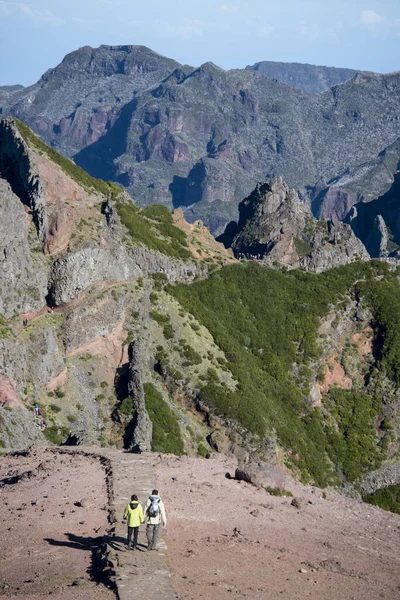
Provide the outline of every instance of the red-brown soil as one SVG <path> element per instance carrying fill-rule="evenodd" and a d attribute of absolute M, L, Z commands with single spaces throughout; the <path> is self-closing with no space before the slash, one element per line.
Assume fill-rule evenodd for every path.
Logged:
<path fill-rule="evenodd" d="M 183 600 L 227 600 L 232 598 L 301 600 L 308 598 L 319 600 L 398 600 L 400 596 L 400 516 L 342 496 L 327 490 L 325 499 L 320 489 L 302 485 L 292 480 L 286 486 L 300 501 L 301 509 L 291 506 L 291 497 L 275 497 L 246 483 L 227 479 L 224 473 L 234 471 L 234 464 L 228 461 L 167 457 L 161 455 L 155 462 L 159 490 L 165 502 L 169 519 L 167 531 L 168 557 L 176 593 Z"/>
<path fill-rule="evenodd" d="M 0 515 L 1 527 L 0 550 L 0 597 L 30 600 L 38 600 L 49 595 L 55 600 L 114 600 L 114 593 L 101 583 L 96 583 L 91 575 L 94 566 L 93 556 L 107 527 L 107 496 L 104 470 L 97 459 L 80 455 L 57 454 L 37 448 L 25 456 L 5 456 L 0 458 L 1 479 L 8 478 L 27 472 L 21 481 L 4 485 L 1 490 Z M 82 502 L 82 506 L 76 506 L 75 502 Z"/>

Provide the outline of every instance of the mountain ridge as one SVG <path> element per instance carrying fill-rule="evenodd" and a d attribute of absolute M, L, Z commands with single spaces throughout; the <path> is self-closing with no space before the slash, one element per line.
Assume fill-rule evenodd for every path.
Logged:
<path fill-rule="evenodd" d="M 359 73 L 352 79 L 317 95 L 307 94 L 249 69 L 225 71 L 208 63 L 197 68 L 183 66 L 144 47 L 128 46 L 102 46 L 96 50 L 86 47 L 71 54 L 57 67 L 47 72 L 40 82 L 22 90 L 0 91 L 1 112 L 22 118 L 48 143 L 76 161 L 93 175 L 116 181 L 126 187 L 142 207 L 160 201 L 171 208 L 181 206 L 190 220 L 203 219 L 217 235 L 222 232 L 227 222 L 236 218 L 238 202 L 251 192 L 257 182 L 282 175 L 292 187 L 303 190 L 306 198 L 314 193 L 309 191 L 316 186 L 321 189 L 346 170 L 376 159 L 380 152 L 400 136 L 400 126 L 395 117 L 398 109 L 398 74 L 386 75 Z M 367 193 L 366 185 L 361 184 L 360 194 Z M 76 73 L 70 63 L 78 65 Z M 339 194 L 335 201 L 342 202 Z"/>

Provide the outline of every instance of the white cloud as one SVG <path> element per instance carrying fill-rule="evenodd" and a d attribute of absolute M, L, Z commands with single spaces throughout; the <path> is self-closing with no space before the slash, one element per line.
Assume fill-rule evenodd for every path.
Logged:
<path fill-rule="evenodd" d="M 0 0 L 0 8 L 3 13 L 11 14 L 15 13 L 36 23 L 42 23 L 55 26 L 65 23 L 64 19 L 56 15 L 47 9 L 41 11 L 35 9 L 30 5 L 26 3 L 13 2 L 2 0 Z"/>
<path fill-rule="evenodd" d="M 239 2 L 227 2 L 220 5 L 219 8 L 220 11 L 229 14 L 233 14 L 238 13 L 240 9 L 240 5 Z"/>
<path fill-rule="evenodd" d="M 361 14 L 360 20 L 363 25 L 370 27 L 376 26 L 377 24 L 382 23 L 385 21 L 384 17 L 380 15 L 373 10 L 364 10 Z"/>

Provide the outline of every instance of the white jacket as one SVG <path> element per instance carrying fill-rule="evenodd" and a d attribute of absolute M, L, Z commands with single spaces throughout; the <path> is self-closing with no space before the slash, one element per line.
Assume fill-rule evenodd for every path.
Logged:
<path fill-rule="evenodd" d="M 163 502 L 159 496 L 150 496 L 146 503 L 144 513 L 145 520 L 145 524 L 153 525 L 157 525 L 162 523 L 163 527 L 167 525 L 167 521 L 165 509 Z M 154 497 L 159 499 L 159 514 L 155 517 L 149 517 L 148 510 L 151 504 L 151 498 L 155 498 Z"/>

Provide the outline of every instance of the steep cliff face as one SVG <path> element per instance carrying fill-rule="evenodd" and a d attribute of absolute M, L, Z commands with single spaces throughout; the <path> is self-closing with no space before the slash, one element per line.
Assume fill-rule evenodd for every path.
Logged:
<path fill-rule="evenodd" d="M 6 118 L 0 124 L 1 151 L 0 208 L 0 281 L 0 393 L 5 426 L 0 431 L 1 445 L 9 447 L 18 447 L 43 435 L 39 421 L 34 419 L 33 402 L 40 402 L 48 422 L 44 431 L 49 441 L 74 441 L 91 443 L 118 433 L 119 416 L 112 418 L 119 400 L 132 397 L 131 420 L 137 420 L 127 447 L 151 447 L 151 426 L 144 402 L 143 384 L 151 379 L 150 359 L 152 343 L 145 323 L 149 324 L 152 277 L 159 277 L 162 282 L 189 282 L 207 273 L 207 264 L 196 262 L 187 245 L 185 234 L 174 227 L 171 216 L 160 224 L 158 216 L 144 215 L 120 189 L 95 180 L 45 146 L 21 123 Z M 129 235 L 114 206 L 112 195 L 117 199 L 119 209 L 140 229 L 142 238 Z M 114 383 L 120 371 L 124 373 L 130 371 L 129 385 L 122 376 L 119 397 L 115 397 Z M 156 236 L 157 226 L 163 228 L 162 244 Z M 129 338 L 134 332 L 135 340 L 128 355 Z M 148 248 L 142 239 L 155 243 L 154 251 Z M 186 260 L 175 259 L 174 255 L 186 256 Z M 141 289 L 145 279 L 146 298 Z"/>
<path fill-rule="evenodd" d="M 251 195 L 239 205 L 239 222 L 234 229 L 231 224 L 224 237 L 227 244 L 230 229 L 233 238 L 230 244 L 236 256 L 242 257 L 250 255 L 257 257 L 265 264 L 271 265 L 275 263 L 291 267 L 299 267 L 318 272 L 356 260 L 367 260 L 369 256 L 363 244 L 357 239 L 349 226 L 337 221 L 318 221 L 314 219 L 308 207 L 301 202 L 296 192 L 290 189 L 280 177 L 269 183 L 258 185 Z"/>
<path fill-rule="evenodd" d="M 1 121 L 0 132 L 0 171 L 3 177 L 8 181 L 14 192 L 31 211 L 33 221 L 36 227 L 38 237 L 41 242 L 45 240 L 48 230 L 48 225 L 45 207 L 46 203 L 43 183 L 40 177 L 38 169 L 31 152 L 15 124 L 12 120 L 7 119 Z"/>
<path fill-rule="evenodd" d="M 21 201 L 13 192 L 9 183 L 3 179 L 0 179 L 0 277 L 1 284 L 0 301 L 0 313 L 9 318 L 15 313 L 36 311 L 44 305 L 47 288 L 47 267 L 35 251 L 38 246 L 38 242 L 32 218 L 25 210 Z"/>
<path fill-rule="evenodd" d="M 209 62 L 195 69 L 177 63 L 140 46 L 102 46 L 97 49 L 86 47 L 69 54 L 58 67 L 47 72 L 38 83 L 28 88 L 0 93 L 0 106 L 4 114 L 12 114 L 24 119 L 44 140 L 70 157 L 93 175 L 116 181 L 125 186 L 142 207 L 158 201 L 172 207 L 182 207 L 191 222 L 201 218 L 214 232 L 222 233 L 227 221 L 237 218 L 237 204 L 251 192 L 257 182 L 280 175 L 293 187 L 325 189 L 337 177 L 344 179 L 339 187 L 347 189 L 344 180 L 347 170 L 355 173 L 350 189 L 361 195 L 369 194 L 369 180 L 360 176 L 364 164 L 380 160 L 380 153 L 400 137 L 400 125 L 396 117 L 399 107 L 399 74 L 381 75 L 359 73 L 353 78 L 318 95 L 309 95 L 250 69 L 225 71 Z M 383 172 L 371 167 L 370 173 L 380 194 Z M 337 197 L 335 211 L 338 215 L 346 209 Z M 311 191 L 309 195 L 313 201 L 316 197 Z"/>
<path fill-rule="evenodd" d="M 393 183 L 385 194 L 370 202 L 357 202 L 353 207 L 347 218 L 357 236 L 363 241 L 372 257 L 381 258 L 391 255 L 396 258 L 400 247 L 400 229 L 399 225 L 400 197 L 400 177 L 398 171 L 394 176 Z"/>

